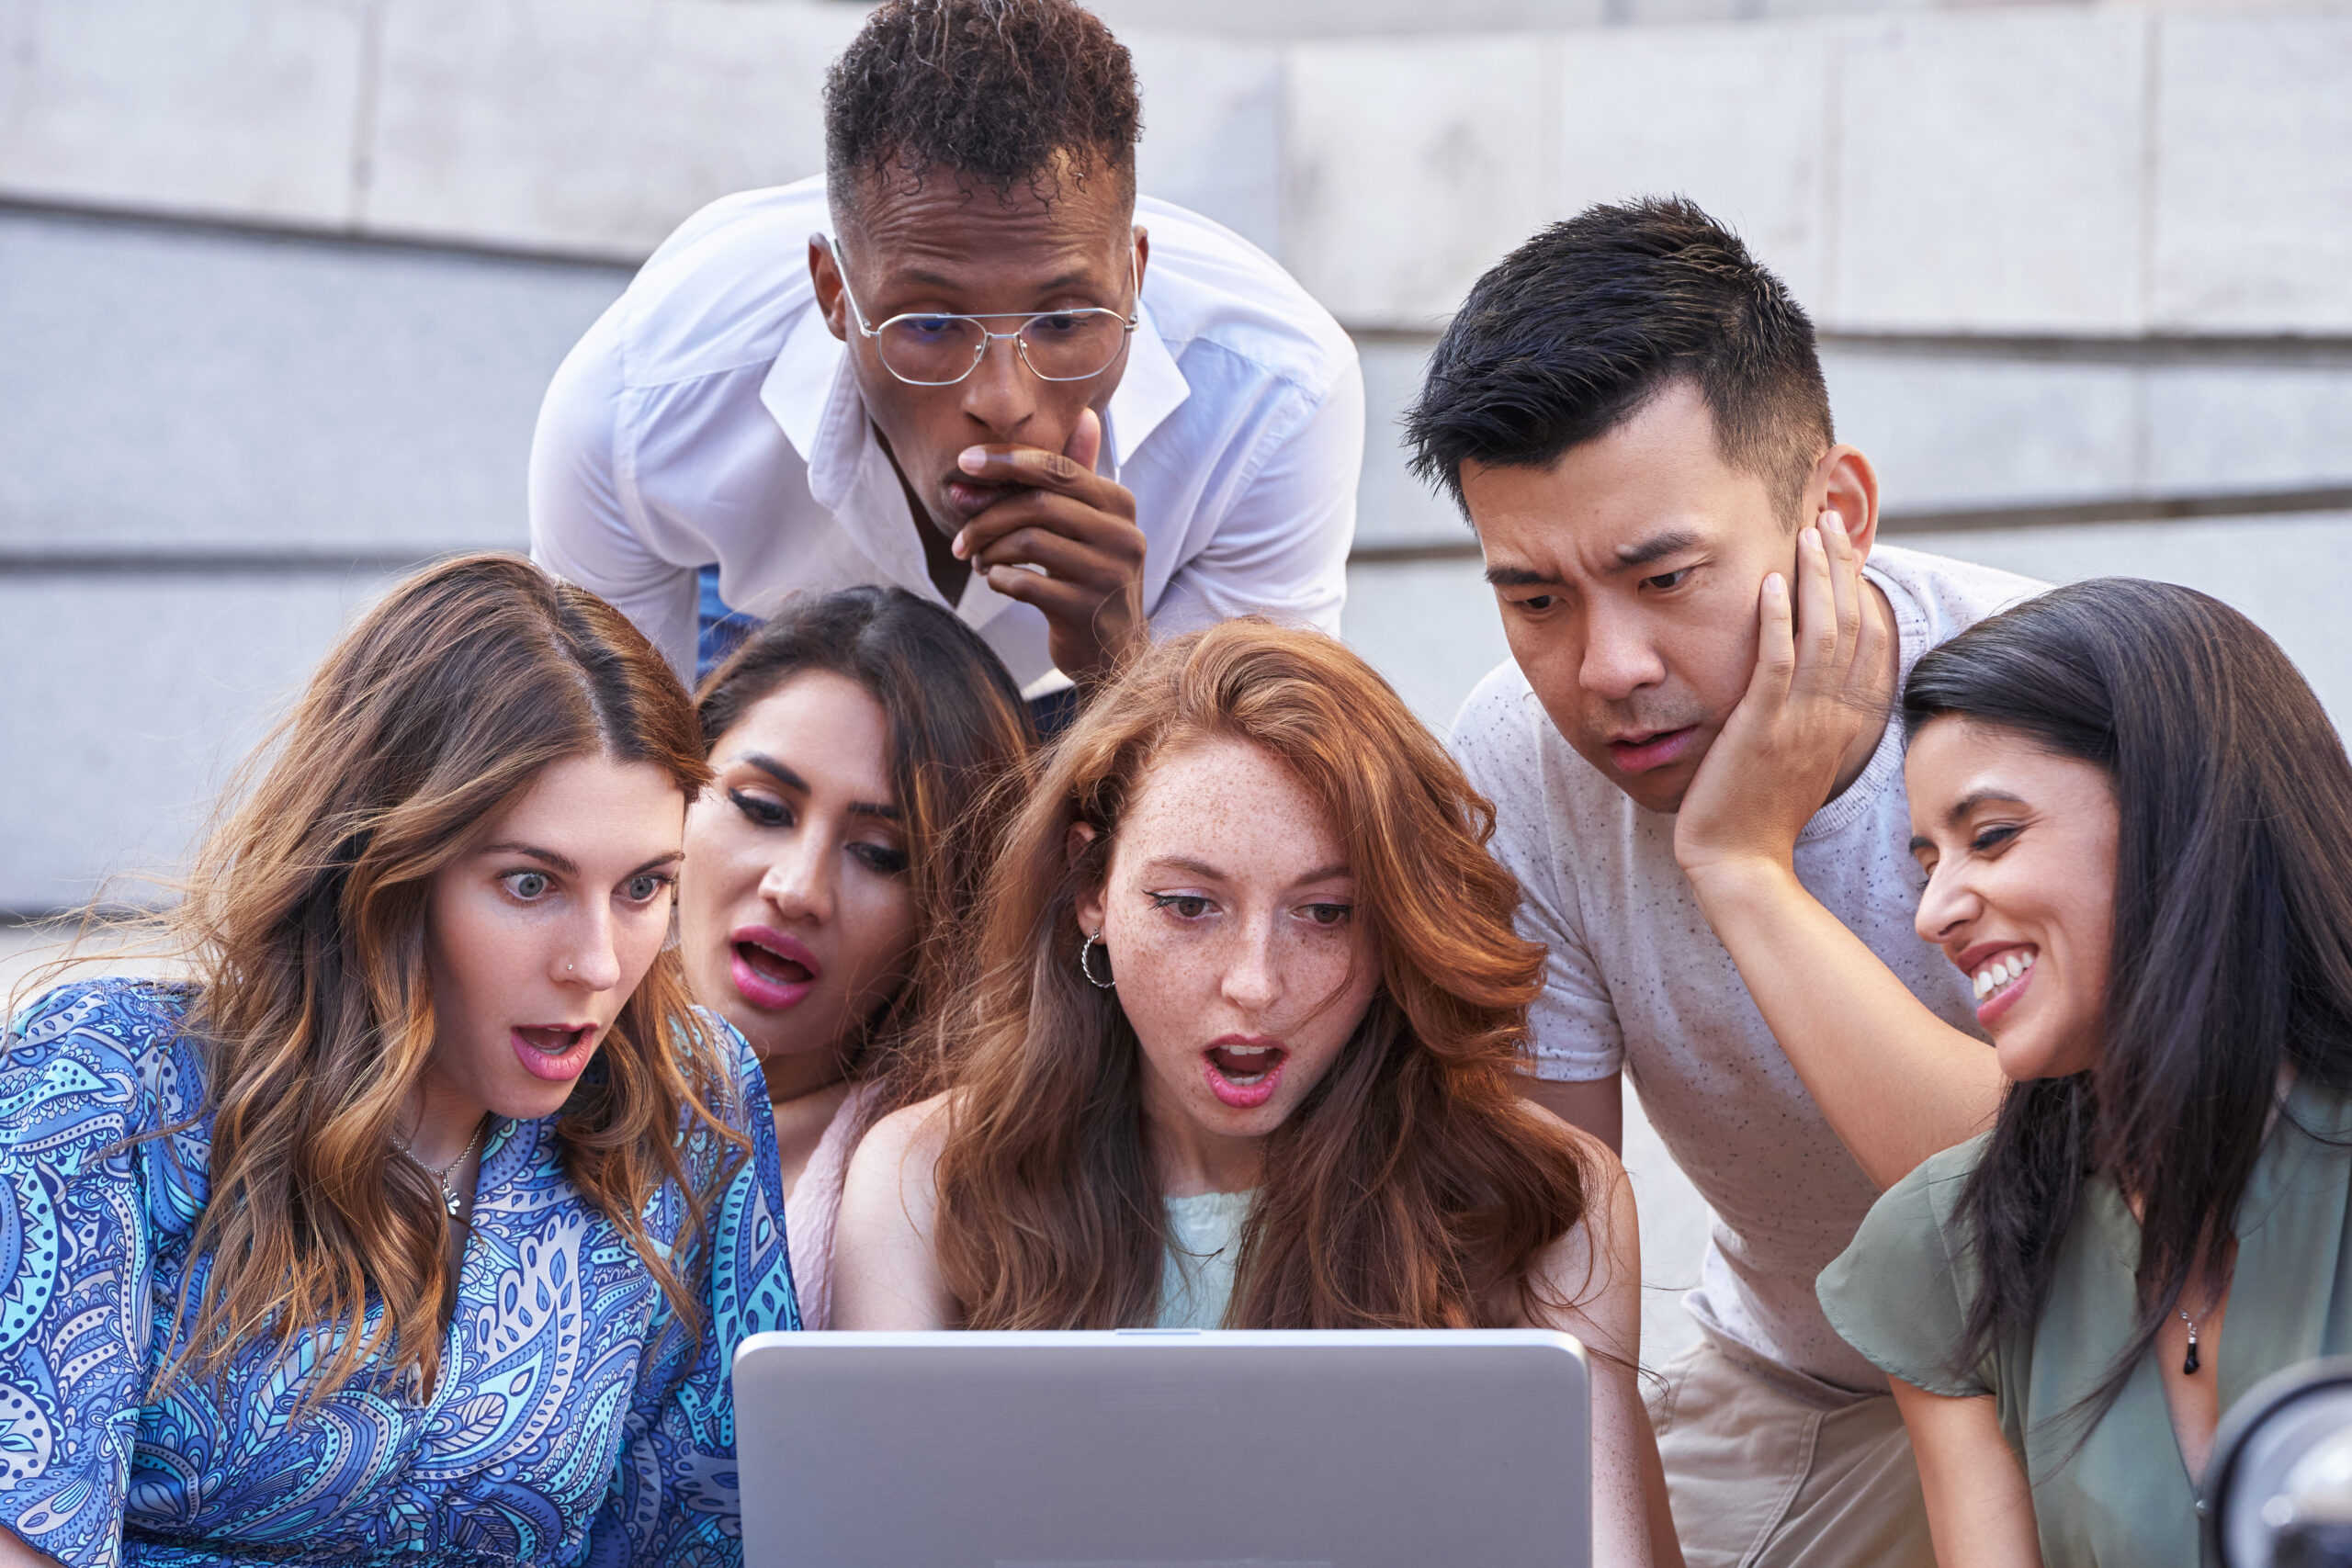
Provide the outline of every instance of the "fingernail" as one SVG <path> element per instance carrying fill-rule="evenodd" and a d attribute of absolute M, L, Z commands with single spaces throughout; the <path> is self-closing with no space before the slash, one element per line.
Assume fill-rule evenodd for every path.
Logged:
<path fill-rule="evenodd" d="M 965 558 L 967 549 L 966 533 L 960 532 L 951 540 L 951 553 L 954 558 L 959 559 Z"/>
<path fill-rule="evenodd" d="M 1842 536 L 1846 532 L 1842 517 L 1834 511 L 1824 511 L 1821 526 L 1825 528 L 1833 528 Z"/>
<path fill-rule="evenodd" d="M 978 447 L 966 448 L 958 457 L 959 468 L 968 473 L 977 474 L 984 469 L 987 460 L 986 454 Z"/>
<path fill-rule="evenodd" d="M 1765 583 L 1766 593 L 1777 598 L 1784 595 L 1786 591 L 1784 579 L 1778 573 L 1768 574 Z"/>

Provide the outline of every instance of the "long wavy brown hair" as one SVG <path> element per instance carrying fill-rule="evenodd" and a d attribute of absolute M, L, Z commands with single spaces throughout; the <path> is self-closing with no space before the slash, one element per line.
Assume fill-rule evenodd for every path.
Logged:
<path fill-rule="evenodd" d="M 1514 1089 L 1544 952 L 1512 931 L 1517 884 L 1486 852 L 1494 813 L 1426 728 L 1363 660 L 1329 637 L 1243 619 L 1158 644 L 1101 694 L 1045 758 L 1041 777 L 992 868 L 977 939 L 981 976 L 959 1026 L 957 1074 L 937 1177 L 936 1258 L 969 1328 L 1108 1328 L 1152 1322 L 1169 1234 L 1140 1107 L 1140 1046 L 1115 997 L 1081 977 L 1075 899 L 1103 882 L 1124 815 L 1158 759 L 1208 738 L 1239 739 L 1280 760 L 1321 801 L 1342 838 L 1381 972 L 1369 1010 L 1329 1072 L 1267 1142 L 1264 1174 L 1243 1234 L 1229 1327 L 1491 1327 L 1538 1301 L 1541 1256 L 1585 1215 L 1585 1169 L 1571 1135 L 1522 1105 Z M 1082 854 L 1068 849 L 1076 824 L 1095 830 Z"/>
<path fill-rule="evenodd" d="M 690 800 L 709 777 L 690 700 L 660 656 L 623 615 L 588 592 L 555 581 L 519 556 L 486 554 L 449 559 L 402 581 L 340 638 L 288 715 L 245 765 L 231 807 L 199 851 L 169 921 L 198 983 L 186 1024 L 207 1061 L 210 1193 L 191 1246 L 212 1258 L 174 1373 L 217 1374 L 241 1344 L 322 1327 L 334 1351 L 302 1393 L 315 1404 L 379 1356 L 432 1383 L 437 1372 L 448 1221 L 434 1180 L 393 1153 L 397 1124 L 435 1047 L 435 1016 L 424 957 L 430 880 L 552 762 L 591 754 L 661 767 Z M 714 1034 L 693 1012 L 674 952 L 664 952 L 628 999 L 555 1123 L 564 1174 L 629 1242 L 688 1326 L 701 1318 L 673 1259 L 692 1256 L 696 1220 L 669 1256 L 648 1236 L 641 1216 L 664 1183 L 687 1183 L 682 1136 L 698 1128 L 741 1149 L 714 1108 L 739 1096 Z"/>

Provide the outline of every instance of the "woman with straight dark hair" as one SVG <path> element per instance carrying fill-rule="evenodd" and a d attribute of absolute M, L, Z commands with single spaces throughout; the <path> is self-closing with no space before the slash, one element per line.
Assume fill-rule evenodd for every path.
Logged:
<path fill-rule="evenodd" d="M 727 1026 L 694 1010 L 666 938 L 687 805 L 708 777 L 691 705 L 657 651 L 611 606 L 512 556 L 472 556 L 434 566 L 396 587 L 344 636 L 246 773 L 242 796 L 204 844 L 166 924 L 191 984 L 106 981 L 60 986 L 9 1024 L 0 1073 L 0 1562 L 524 1564 L 740 1562 L 729 1371 L 747 1334 L 795 1326 L 765 1093 L 756 1062 Z"/>
<path fill-rule="evenodd" d="M 1611 1151 L 1521 1099 L 1515 1083 L 1544 952 L 1511 930 L 1518 887 L 1484 850 L 1493 811 L 1390 688 L 1342 644 L 1317 634 L 1236 620 L 1157 645 L 1100 692 L 1050 750 L 989 874 L 976 936 L 978 982 L 955 1000 L 953 1076 L 944 1093 L 880 1122 L 854 1158 L 843 1201 L 834 1311 L 842 1328 L 1100 1329 L 1140 1325 L 1260 1328 L 1551 1326 L 1573 1331 L 1593 1348 L 1595 1559 L 1619 1568 L 1677 1562 L 1655 1448 L 1637 1392 L 1639 1265 L 1632 1195 Z"/>
<path fill-rule="evenodd" d="M 679 910 L 684 969 L 701 1001 L 733 1023 L 761 1056 L 774 1106 L 795 1283 L 806 1327 L 829 1326 L 831 1253 L 843 1172 L 857 1141 L 876 1118 L 933 1092 L 939 1064 L 919 1027 L 960 967 L 957 932 L 971 910 L 1002 819 L 1035 740 L 1029 713 L 999 658 L 950 612 L 897 588 L 858 587 L 794 601 L 751 634 L 704 682 L 697 709 L 714 780 L 689 813 Z"/>
<path fill-rule="evenodd" d="M 1905 689 L 1914 852 L 1928 874 L 1917 929 L 1972 977 L 2009 1089 L 1990 1133 L 1928 1160 L 1884 1194 L 1818 1290 L 1838 1331 L 1891 1375 L 1918 1458 L 1939 1560 L 1948 1564 L 2194 1564 L 2200 1560 L 2197 1500 L 2221 1412 L 2261 1378 L 2310 1356 L 2352 1352 L 2352 767 L 2320 703 L 2276 644 L 2243 615 L 2185 587 L 2111 578 L 2063 588 L 1991 618 L 1921 659 Z"/>

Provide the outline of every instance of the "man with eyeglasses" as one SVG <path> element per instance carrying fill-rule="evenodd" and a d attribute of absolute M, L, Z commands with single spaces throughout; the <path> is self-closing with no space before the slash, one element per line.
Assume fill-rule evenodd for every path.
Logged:
<path fill-rule="evenodd" d="M 1266 255 L 1212 221 L 1135 193 L 1139 107 L 1129 54 L 1091 13 L 1066 0 L 891 0 L 876 8 L 827 78 L 825 177 L 722 199 L 685 222 L 567 358 L 546 398 L 534 444 L 529 481 L 533 554 L 543 565 L 618 604 L 689 677 L 725 652 L 729 630 L 799 591 L 891 582 L 949 606 L 993 647 L 1048 720 L 1148 637 L 1250 612 L 1337 631 L 1363 438 L 1363 387 L 1353 346 L 1336 322 Z"/>

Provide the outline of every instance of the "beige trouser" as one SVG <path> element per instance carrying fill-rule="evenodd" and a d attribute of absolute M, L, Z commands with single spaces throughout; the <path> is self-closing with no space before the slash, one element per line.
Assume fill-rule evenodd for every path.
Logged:
<path fill-rule="evenodd" d="M 1659 1440 L 1675 1524 L 1688 1568 L 1934 1568 L 1922 1495 L 1910 1444 L 1891 1396 L 1883 1394 L 1833 1402 L 1758 1375 L 1703 1342 L 1666 1365 L 1663 1384 L 1649 1389 L 1649 1413 Z"/>

